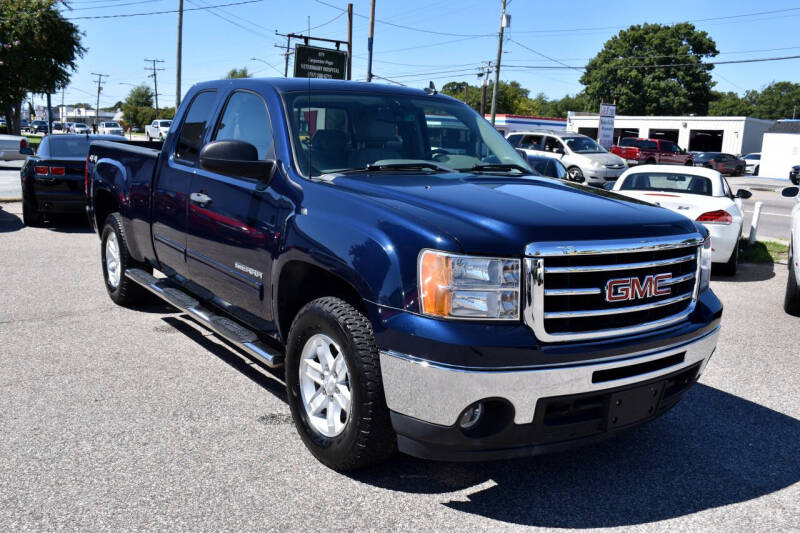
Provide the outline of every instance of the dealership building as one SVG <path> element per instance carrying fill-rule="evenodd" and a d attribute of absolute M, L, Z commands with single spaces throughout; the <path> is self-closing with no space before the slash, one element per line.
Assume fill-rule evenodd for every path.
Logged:
<path fill-rule="evenodd" d="M 621 137 L 629 137 L 663 139 L 675 142 L 682 148 L 691 151 L 702 151 L 721 152 L 740 155 L 761 151 L 763 134 L 776 122 L 772 120 L 764 120 L 747 117 L 701 116 L 634 116 L 616 115 L 614 123 L 614 143 Z M 569 112 L 567 119 L 566 130 L 581 133 L 597 140 L 599 113 Z"/>

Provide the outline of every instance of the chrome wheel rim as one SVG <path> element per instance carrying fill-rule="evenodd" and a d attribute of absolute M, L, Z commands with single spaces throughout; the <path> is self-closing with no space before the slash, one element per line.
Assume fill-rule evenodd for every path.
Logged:
<path fill-rule="evenodd" d="M 572 180 L 576 181 L 580 179 L 580 171 L 574 168 L 569 170 L 569 174 L 572 179 Z"/>
<path fill-rule="evenodd" d="M 106 240 L 105 251 L 105 262 L 108 281 L 110 286 L 115 289 L 119 286 L 121 272 L 120 271 L 120 258 L 119 247 L 116 234 L 115 232 L 111 232 Z"/>
<path fill-rule="evenodd" d="M 299 369 L 299 383 L 302 401 L 309 423 L 315 431 L 326 437 L 336 437 L 343 432 L 350 418 L 351 406 L 351 390 L 347 364 L 342 350 L 334 340 L 325 334 L 314 334 L 303 347 Z"/>

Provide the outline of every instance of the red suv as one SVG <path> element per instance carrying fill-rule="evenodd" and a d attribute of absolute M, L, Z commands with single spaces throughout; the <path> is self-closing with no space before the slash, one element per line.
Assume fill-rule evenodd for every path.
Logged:
<path fill-rule="evenodd" d="M 626 160 L 629 165 L 644 164 L 667 164 L 692 166 L 694 163 L 692 155 L 679 147 L 676 143 L 666 140 L 622 137 L 617 145 L 612 146 L 611 152 Z"/>

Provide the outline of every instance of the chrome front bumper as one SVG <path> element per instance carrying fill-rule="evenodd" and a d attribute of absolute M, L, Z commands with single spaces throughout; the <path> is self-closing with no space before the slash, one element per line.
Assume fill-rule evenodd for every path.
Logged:
<path fill-rule="evenodd" d="M 613 360 L 511 371 L 507 370 L 491 371 L 441 365 L 405 354 L 382 350 L 380 354 L 383 383 L 387 404 L 392 411 L 427 422 L 444 426 L 453 426 L 465 408 L 477 401 L 489 398 L 504 398 L 514 407 L 514 423 L 519 424 L 532 423 L 538 399 L 590 392 L 630 385 L 646 381 L 684 369 L 701 362 L 701 372 L 714 350 L 719 332 L 718 328 L 690 342 L 654 351 L 629 354 Z M 686 352 L 683 361 L 659 370 L 616 380 L 593 383 L 592 378 L 596 371 L 614 369 L 648 362 Z"/>

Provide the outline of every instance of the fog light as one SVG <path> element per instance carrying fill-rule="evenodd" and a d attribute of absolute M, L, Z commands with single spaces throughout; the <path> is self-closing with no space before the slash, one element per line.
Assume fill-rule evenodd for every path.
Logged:
<path fill-rule="evenodd" d="M 477 402 L 464 410 L 459 420 L 459 426 L 465 430 L 469 430 L 477 426 L 483 417 L 484 410 L 484 406 L 482 402 Z"/>

